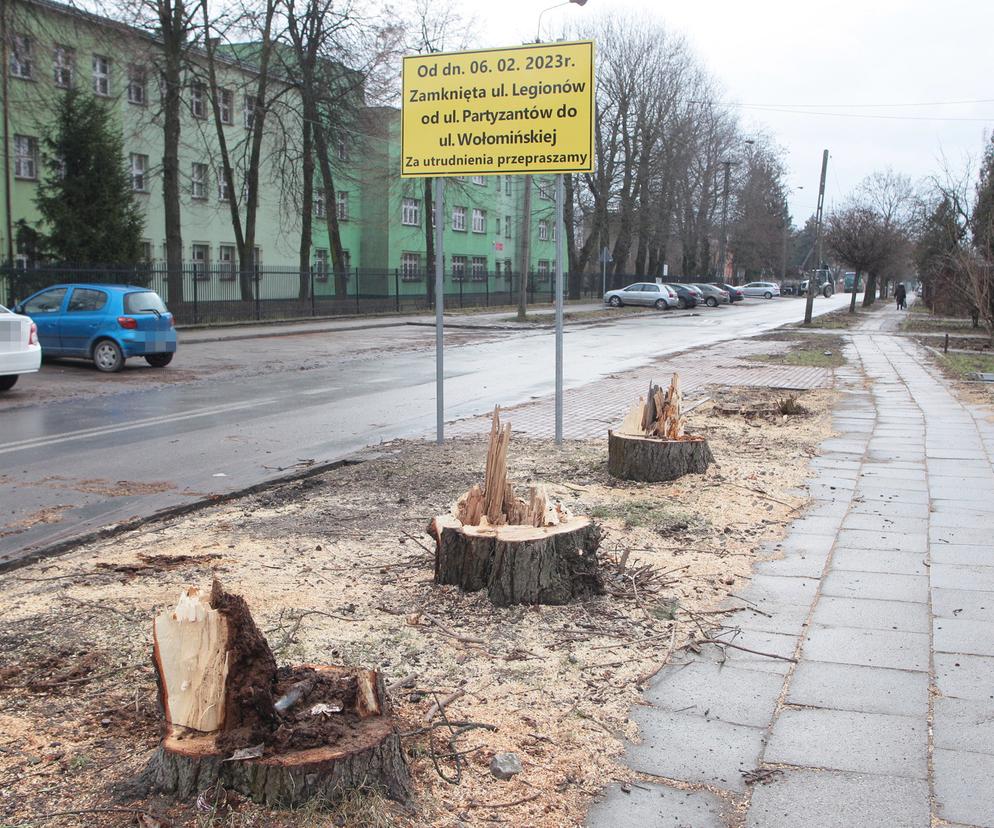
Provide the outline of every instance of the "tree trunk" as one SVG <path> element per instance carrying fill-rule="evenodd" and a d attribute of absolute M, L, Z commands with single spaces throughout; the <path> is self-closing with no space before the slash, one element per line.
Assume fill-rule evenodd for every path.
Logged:
<path fill-rule="evenodd" d="M 524 189 L 524 193 L 520 226 L 520 258 L 521 264 L 517 316 L 518 321 L 524 321 L 527 316 L 528 285 L 530 266 L 532 179 L 530 175 L 521 176 Z"/>
<path fill-rule="evenodd" d="M 307 108 L 311 116 L 315 146 L 325 194 L 327 224 L 332 261 L 335 273 L 335 296 L 339 299 L 347 298 L 347 275 L 344 264 L 344 251 L 342 246 L 337 207 L 337 195 L 330 160 L 327 138 L 323 122 L 319 120 L 321 116 L 317 104 Z"/>
<path fill-rule="evenodd" d="M 704 473 L 714 459 L 707 442 L 702 438 L 692 438 L 680 440 L 663 440 L 658 438 L 616 434 L 609 431 L 608 466 L 609 474 L 620 479 L 644 482 L 659 482 L 673 480 L 690 473 Z"/>
<path fill-rule="evenodd" d="M 182 226 L 180 191 L 179 147 L 181 134 L 182 61 L 187 23 L 183 0 L 176 0 L 172 3 L 161 1 L 158 5 L 164 55 L 163 78 L 163 137 L 164 143 L 162 163 L 163 195 L 167 276 L 168 302 L 178 307 L 184 300 L 184 288 Z"/>
<path fill-rule="evenodd" d="M 313 154 L 313 142 L 311 124 L 303 118 L 302 129 L 302 207 L 301 228 L 298 253 L 299 280 L 298 299 L 307 299 L 311 290 L 310 270 L 311 266 L 311 253 L 313 226 L 313 189 L 315 168 Z"/>
<path fill-rule="evenodd" d="M 877 278 L 875 273 L 870 272 L 867 276 L 862 305 L 864 307 L 869 307 L 873 305 L 875 301 Z"/>
<path fill-rule="evenodd" d="M 572 174 L 565 174 L 564 179 L 564 221 L 566 237 L 565 239 L 567 255 L 568 299 L 581 299 L 583 275 L 582 271 L 577 265 L 578 254 L 576 249 L 575 226 L 575 194 L 574 179 Z"/>
<path fill-rule="evenodd" d="M 453 584 L 468 592 L 486 589 L 493 605 L 542 604 L 559 605 L 600 593 L 602 588 L 597 569 L 597 550 L 601 536 L 600 528 L 587 518 L 573 518 L 557 526 L 538 527 L 522 525 L 506 525 L 498 527 L 465 526 L 455 517 L 448 515 L 435 518 L 429 528 L 436 540 L 435 583 Z"/>

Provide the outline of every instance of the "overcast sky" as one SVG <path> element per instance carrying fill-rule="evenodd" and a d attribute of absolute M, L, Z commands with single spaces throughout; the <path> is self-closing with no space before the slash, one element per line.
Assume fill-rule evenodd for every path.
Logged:
<path fill-rule="evenodd" d="M 994 123 L 994 3 L 989 0 L 838 0 L 820 5 L 806 0 L 589 0 L 583 9 L 572 4 L 546 13 L 542 31 L 549 38 L 567 21 L 626 7 L 652 17 L 686 37 L 701 60 L 726 91 L 725 101 L 737 105 L 745 132 L 758 128 L 771 134 L 788 152 L 790 186 L 805 188 L 792 194 L 791 203 L 796 224 L 815 211 L 822 150 L 831 150 L 825 208 L 839 202 L 869 173 L 890 166 L 918 180 L 940 169 L 943 153 L 953 167 L 962 167 L 968 155 L 978 158 Z M 553 0 L 463 0 L 465 10 L 475 10 L 481 46 L 508 45 L 534 39 L 538 13 Z M 801 114 L 802 110 L 832 114 Z"/>

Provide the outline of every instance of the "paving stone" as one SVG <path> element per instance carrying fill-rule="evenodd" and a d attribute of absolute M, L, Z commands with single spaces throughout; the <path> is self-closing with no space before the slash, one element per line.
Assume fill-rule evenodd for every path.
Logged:
<path fill-rule="evenodd" d="M 761 562 L 755 565 L 753 569 L 754 573 L 788 577 L 820 578 L 828 558 L 827 554 L 815 555 L 792 554 L 782 558 Z"/>
<path fill-rule="evenodd" d="M 994 798 L 991 794 L 991 781 L 994 776 L 994 759 L 991 755 L 941 749 L 936 748 L 933 753 L 933 785 L 938 815 L 943 819 L 981 828 L 994 828 Z"/>
<path fill-rule="evenodd" d="M 891 489 L 884 488 L 874 484 L 871 485 L 872 481 L 865 481 L 858 487 L 855 497 L 863 502 L 884 504 L 886 510 L 889 514 L 891 504 L 912 504 L 927 505 L 929 500 L 929 491 L 903 491 L 899 493 Z"/>
<path fill-rule="evenodd" d="M 980 545 L 991 542 L 991 527 L 994 527 L 994 515 L 992 515 L 987 525 L 983 528 L 959 526 L 952 527 L 931 525 L 929 531 L 929 538 L 932 543 L 965 544 L 970 545 Z M 994 486 L 991 495 L 994 499 Z"/>
<path fill-rule="evenodd" d="M 994 567 L 988 566 L 970 566 L 936 563 L 931 568 L 931 583 L 934 588 L 951 589 L 994 592 Z"/>
<path fill-rule="evenodd" d="M 967 751 L 994 755 L 994 702 L 989 699 L 985 701 L 969 700 L 954 698 L 937 698 L 934 703 L 933 712 L 933 743 L 936 748 Z"/>
<path fill-rule="evenodd" d="M 927 634 L 890 630 L 844 627 L 832 627 L 812 626 L 806 634 L 803 650 L 803 658 L 829 662 L 908 670 L 927 671 L 929 667 L 929 638 Z"/>
<path fill-rule="evenodd" d="M 767 604 L 761 612 L 746 606 L 736 612 L 723 616 L 723 624 L 729 628 L 736 628 L 784 634 L 798 637 L 806 624 L 810 610 L 808 606 L 789 604 Z"/>
<path fill-rule="evenodd" d="M 862 530 L 852 530 L 844 529 L 839 532 L 836 541 L 837 546 L 842 548 L 889 550 L 924 553 L 927 549 L 928 543 L 926 535 L 902 531 Z"/>
<path fill-rule="evenodd" d="M 930 525 L 936 529 L 949 527 L 957 528 L 986 529 L 994 525 L 994 508 L 981 510 L 957 508 L 949 505 L 949 501 L 941 501 L 948 506 L 944 509 L 936 509 L 930 517 Z"/>
<path fill-rule="evenodd" d="M 643 707 L 635 710 L 632 716 L 641 728 L 642 742 L 628 747 L 626 754 L 627 764 L 636 771 L 662 777 L 706 784 L 722 789 L 741 792 L 745 790 L 742 772 L 757 768 L 764 744 L 765 730 L 706 719 L 702 717 Z"/>
<path fill-rule="evenodd" d="M 834 570 L 829 572 L 822 582 L 822 594 L 843 597 L 864 598 L 926 603 L 928 598 L 928 577 L 843 570 Z"/>
<path fill-rule="evenodd" d="M 783 676 L 702 661 L 695 661 L 663 670 L 646 693 L 647 700 L 660 709 L 697 715 L 730 723 L 765 728 L 771 723 L 775 706 L 783 685 Z"/>
<path fill-rule="evenodd" d="M 988 701 L 994 700 L 994 657 L 975 656 L 959 653 L 944 653 L 938 652 L 933 654 L 933 662 L 936 685 L 940 693 L 945 697 Z"/>
<path fill-rule="evenodd" d="M 743 599 L 765 609 L 765 604 L 789 603 L 810 606 L 814 598 L 818 584 L 816 579 L 759 575 L 753 578 L 747 588 L 736 593 Z"/>
<path fill-rule="evenodd" d="M 826 554 L 834 547 L 839 521 L 835 521 L 835 527 L 829 534 L 799 533 L 792 528 L 788 537 L 776 544 L 775 547 L 785 552 L 793 552 Z"/>
<path fill-rule="evenodd" d="M 773 727 L 764 756 L 764 762 L 785 764 L 926 779 L 927 722 L 912 717 L 830 710 L 806 710 L 784 709 Z"/>
<path fill-rule="evenodd" d="M 725 647 L 718 645 L 703 645 L 699 658 L 740 668 L 780 674 L 786 674 L 793 663 L 784 659 L 794 657 L 798 641 L 797 636 L 751 629 L 743 629 L 739 631 L 726 630 L 713 637 L 737 645 L 736 647 Z M 743 647 L 761 652 L 776 655 L 782 658 L 772 658 L 744 651 L 737 647 Z"/>
<path fill-rule="evenodd" d="M 993 475 L 990 461 L 980 460 L 975 459 L 933 459 L 928 462 L 930 480 L 934 476 L 949 476 L 959 478 L 965 477 L 991 479 Z"/>
<path fill-rule="evenodd" d="M 587 828 L 616 828 L 621 825 L 639 826 L 643 828 L 680 828 L 687 825 L 696 828 L 726 828 L 727 822 L 722 816 L 724 805 L 721 799 L 710 792 L 685 790 L 640 782 L 627 793 L 617 785 L 611 785 L 608 789 L 605 798 L 597 802 L 590 808 L 586 822 Z"/>
<path fill-rule="evenodd" d="M 816 661 L 804 658 L 795 669 L 790 681 L 787 703 L 796 705 L 863 712 L 925 717 L 928 712 L 928 696 L 929 678 L 928 673 Z"/>
<path fill-rule="evenodd" d="M 892 516 L 887 514 L 885 510 L 878 510 L 881 512 L 871 514 L 856 512 L 850 512 L 845 518 L 842 525 L 843 529 L 875 530 L 888 531 L 903 531 L 927 534 L 929 523 L 928 517 Z"/>
<path fill-rule="evenodd" d="M 831 517 L 806 517 L 796 521 L 790 526 L 790 536 L 802 539 L 814 535 L 822 535 L 834 538 L 839 529 L 841 521 Z"/>
<path fill-rule="evenodd" d="M 813 623 L 823 626 L 860 628 L 903 631 L 927 634 L 931 632 L 931 621 L 927 604 L 886 600 L 845 598 L 823 595 L 818 602 L 812 617 Z"/>
<path fill-rule="evenodd" d="M 933 622 L 933 646 L 937 652 L 958 653 L 986 656 L 994 656 L 994 622 L 956 618 L 935 618 Z"/>
<path fill-rule="evenodd" d="M 930 545 L 930 559 L 933 564 L 947 564 L 965 566 L 994 566 L 994 546 L 988 545 L 966 545 L 938 543 Z M 994 526 L 994 515 L 991 520 Z"/>
<path fill-rule="evenodd" d="M 890 551 L 843 548 L 839 548 L 832 553 L 831 569 L 889 573 L 909 575 L 928 575 L 928 568 L 925 564 L 925 552 Z"/>
<path fill-rule="evenodd" d="M 754 786 L 746 824 L 748 828 L 892 828 L 925 828 L 930 822 L 928 785 L 922 780 L 880 775 L 862 775 L 835 771 L 788 769 L 767 784 Z"/>
<path fill-rule="evenodd" d="M 986 592 L 974 590 L 961 590 L 932 588 L 932 610 L 934 615 L 940 618 L 947 618 L 970 619 L 994 622 L 994 592 Z"/>

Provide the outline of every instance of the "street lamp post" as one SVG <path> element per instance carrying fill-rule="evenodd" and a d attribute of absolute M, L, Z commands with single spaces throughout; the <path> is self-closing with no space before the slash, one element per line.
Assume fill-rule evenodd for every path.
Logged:
<path fill-rule="evenodd" d="M 535 43 L 541 43 L 541 32 L 542 18 L 546 12 L 558 8 L 572 4 L 575 4 L 582 7 L 586 4 L 587 0 L 566 0 L 565 2 L 559 3 L 544 9 L 539 13 L 537 27 Z"/>
<path fill-rule="evenodd" d="M 729 159 L 722 161 L 724 169 L 722 208 L 721 233 L 717 274 L 719 281 L 724 281 L 727 252 L 727 228 L 728 206 L 730 187 L 730 174 L 731 168 L 735 161 Z M 744 143 L 749 147 L 756 142 L 752 139 L 747 139 Z"/>

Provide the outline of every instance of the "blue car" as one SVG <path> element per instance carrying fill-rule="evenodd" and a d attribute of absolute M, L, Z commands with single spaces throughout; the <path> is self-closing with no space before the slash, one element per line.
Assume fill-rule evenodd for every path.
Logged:
<path fill-rule="evenodd" d="M 28 316 L 36 324 L 39 340 L 45 357 L 76 357 L 92 360 L 99 370 L 108 373 L 120 371 L 129 357 L 143 357 L 151 367 L 161 368 L 169 364 L 178 345 L 173 317 L 157 293 L 143 287 L 102 284 L 62 284 L 52 286 L 37 292 L 15 306 L 15 312 Z"/>

